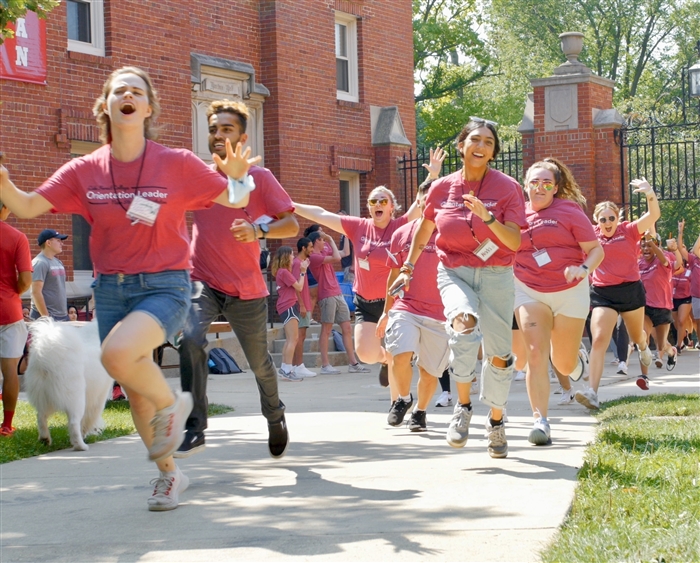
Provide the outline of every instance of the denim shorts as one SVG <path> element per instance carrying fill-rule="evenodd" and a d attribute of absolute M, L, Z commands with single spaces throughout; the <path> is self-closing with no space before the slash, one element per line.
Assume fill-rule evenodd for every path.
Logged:
<path fill-rule="evenodd" d="M 98 274 L 92 286 L 94 290 L 96 311 L 99 327 L 100 341 L 104 340 L 117 323 L 124 319 L 129 314 L 136 311 L 148 314 L 160 325 L 164 334 L 164 341 L 171 340 L 183 328 L 191 304 L 191 286 L 189 273 L 186 269 L 160 272 L 129 275 L 123 274 Z"/>

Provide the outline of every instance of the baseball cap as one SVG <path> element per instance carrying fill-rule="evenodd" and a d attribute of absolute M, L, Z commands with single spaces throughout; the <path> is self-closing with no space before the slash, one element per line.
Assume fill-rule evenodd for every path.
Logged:
<path fill-rule="evenodd" d="M 39 234 L 38 239 L 38 245 L 40 246 L 50 239 L 54 238 L 58 238 L 64 240 L 68 238 L 68 235 L 61 234 L 55 230 L 51 229 L 45 229 Z"/>

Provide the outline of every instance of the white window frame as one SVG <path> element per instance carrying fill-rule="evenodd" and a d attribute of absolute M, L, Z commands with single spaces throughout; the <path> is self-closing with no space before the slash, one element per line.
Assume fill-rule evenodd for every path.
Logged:
<path fill-rule="evenodd" d="M 339 181 L 349 181 L 349 191 L 348 196 L 350 209 L 345 210 L 349 215 L 359 217 L 361 216 L 360 203 L 360 176 L 359 172 L 341 171 L 339 173 Z"/>
<path fill-rule="evenodd" d="M 348 70 L 348 80 L 349 92 L 337 90 L 337 99 L 354 102 L 359 102 L 358 52 L 357 45 L 357 18 L 350 14 L 336 11 L 334 30 L 337 30 L 336 25 L 342 25 L 346 27 L 347 52 Z M 337 31 L 333 33 L 335 39 Z M 334 40 L 334 51 L 336 50 Z M 336 52 L 336 59 L 339 58 Z"/>
<path fill-rule="evenodd" d="M 105 57 L 105 36 L 104 13 L 104 0 L 79 0 L 79 1 L 90 5 L 91 43 L 68 39 L 67 50 L 88 54 Z"/>

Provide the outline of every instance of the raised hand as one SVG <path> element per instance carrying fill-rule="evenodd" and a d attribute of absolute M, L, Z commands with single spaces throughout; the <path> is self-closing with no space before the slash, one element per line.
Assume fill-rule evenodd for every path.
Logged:
<path fill-rule="evenodd" d="M 236 146 L 234 151 L 229 139 L 226 139 L 226 158 L 222 159 L 216 154 L 211 155 L 218 168 L 231 178 L 235 179 L 239 179 L 243 178 L 251 166 L 260 162 L 261 156 L 250 158 L 251 152 L 250 146 L 243 151 L 243 145 L 239 142 Z"/>
<path fill-rule="evenodd" d="M 440 146 L 434 149 L 430 148 L 430 163 L 421 165 L 429 172 L 429 177 L 435 179 L 439 177 L 442 169 L 442 164 L 447 155 L 447 154 Z"/>

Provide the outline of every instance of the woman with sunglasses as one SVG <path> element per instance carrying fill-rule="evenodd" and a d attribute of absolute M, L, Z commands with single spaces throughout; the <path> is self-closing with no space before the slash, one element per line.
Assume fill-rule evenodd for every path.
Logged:
<path fill-rule="evenodd" d="M 647 345 L 647 337 L 644 330 L 644 310 L 646 299 L 638 267 L 638 246 L 642 233 L 653 227 L 661 215 L 658 200 L 653 189 L 645 178 L 632 180 L 631 185 L 635 187 L 634 193 L 645 194 L 648 210 L 638 219 L 631 222 L 619 221 L 620 210 L 616 204 L 610 201 L 597 203 L 592 217 L 597 224 L 594 229 L 605 253 L 604 260 L 592 274 L 590 291 L 591 303 L 591 327 L 592 345 L 590 355 L 589 389 L 576 392 L 575 399 L 589 409 L 600 408 L 597 394 L 604 367 L 606 353 L 618 315 L 622 317 L 631 342 L 637 345 L 641 364 L 648 367 L 652 361 L 652 355 Z"/>
<path fill-rule="evenodd" d="M 461 449 L 467 442 L 472 410 L 470 395 L 471 385 L 475 378 L 478 352 L 483 339 L 484 358 L 481 377 L 480 400 L 491 407 L 486 424 L 489 454 L 495 458 L 506 458 L 508 449 L 503 417 L 512 378 L 514 359 L 512 352 L 512 327 L 514 293 L 512 264 L 521 240 L 520 228 L 527 226 L 523 191 L 516 180 L 489 166 L 490 161 L 497 156 L 500 146 L 495 123 L 479 118 L 471 118 L 456 139 L 456 146 L 462 156 L 463 169 L 433 182 L 407 258 L 390 290 L 397 288 L 402 283 L 409 292 L 414 265 L 436 229 L 436 243 L 439 260 L 437 282 L 444 308 L 450 342 L 450 369 L 456 384 L 458 399 L 446 438 L 449 445 Z"/>
<path fill-rule="evenodd" d="M 386 186 L 377 186 L 370 192 L 367 202 L 369 218 L 362 218 L 329 212 L 321 207 L 295 203 L 295 214 L 325 226 L 346 236 L 354 245 L 354 263 L 355 277 L 353 284 L 355 311 L 355 321 L 354 335 L 356 356 L 366 364 L 382 363 L 379 379 L 382 386 L 389 386 L 388 368 L 391 358 L 376 335 L 376 326 L 383 313 L 388 276 L 391 270 L 386 263 L 392 235 L 396 229 L 420 216 L 420 209 L 415 201 L 407 212 L 399 217 L 394 217 L 399 208 L 393 193 Z M 424 166 L 430 171 L 435 169 L 434 175 L 438 174 L 445 156 L 444 150 L 438 149 L 430 151 L 430 164 Z M 392 401 L 398 399 L 392 395 Z"/>
<path fill-rule="evenodd" d="M 147 506 L 152 511 L 172 510 L 178 506 L 178 495 L 187 488 L 189 480 L 174 463 L 172 455 L 182 441 L 185 422 L 192 408 L 192 398 L 190 393 L 174 394 L 153 357 L 153 350 L 174 337 L 183 325 L 190 307 L 190 263 L 189 240 L 185 220 L 186 211 L 210 207 L 213 203 L 241 207 L 247 203 L 250 185 L 244 182 L 249 167 L 260 159 L 248 159 L 250 149 L 242 152 L 240 144 L 233 150 L 227 139 L 227 159 L 213 155 L 221 174 L 211 169 L 190 151 L 168 148 L 153 141 L 157 137 L 154 123 L 160 111 L 158 96 L 147 72 L 135 67 L 123 67 L 110 74 L 93 107 L 104 145 L 89 155 L 74 159 L 64 165 L 37 189 L 28 193 L 21 191 L 10 181 L 7 169 L 0 165 L 0 199 L 20 218 L 33 218 L 52 210 L 83 215 L 92 226 L 90 247 L 96 273 L 94 292 L 102 350 L 102 362 L 108 372 L 128 392 L 132 418 L 151 459 L 161 471 Z M 227 184 L 237 191 L 237 205 L 229 202 Z"/>
<path fill-rule="evenodd" d="M 543 445 L 551 443 L 549 423 L 547 419 L 550 389 L 548 367 L 550 359 L 557 370 L 576 381 L 582 377 L 588 359 L 582 356 L 579 347 L 590 305 L 588 275 L 602 262 L 604 254 L 590 221 L 584 212 L 585 200 L 569 169 L 557 159 L 548 158 L 532 165 L 526 175 L 525 183 L 528 199 L 526 210 L 528 226 L 522 235 L 522 243 L 515 260 L 515 309 L 526 344 L 527 364 L 526 385 L 535 423 L 527 439 L 534 445 Z M 564 389 L 561 397 L 573 401 L 573 391 Z"/>

